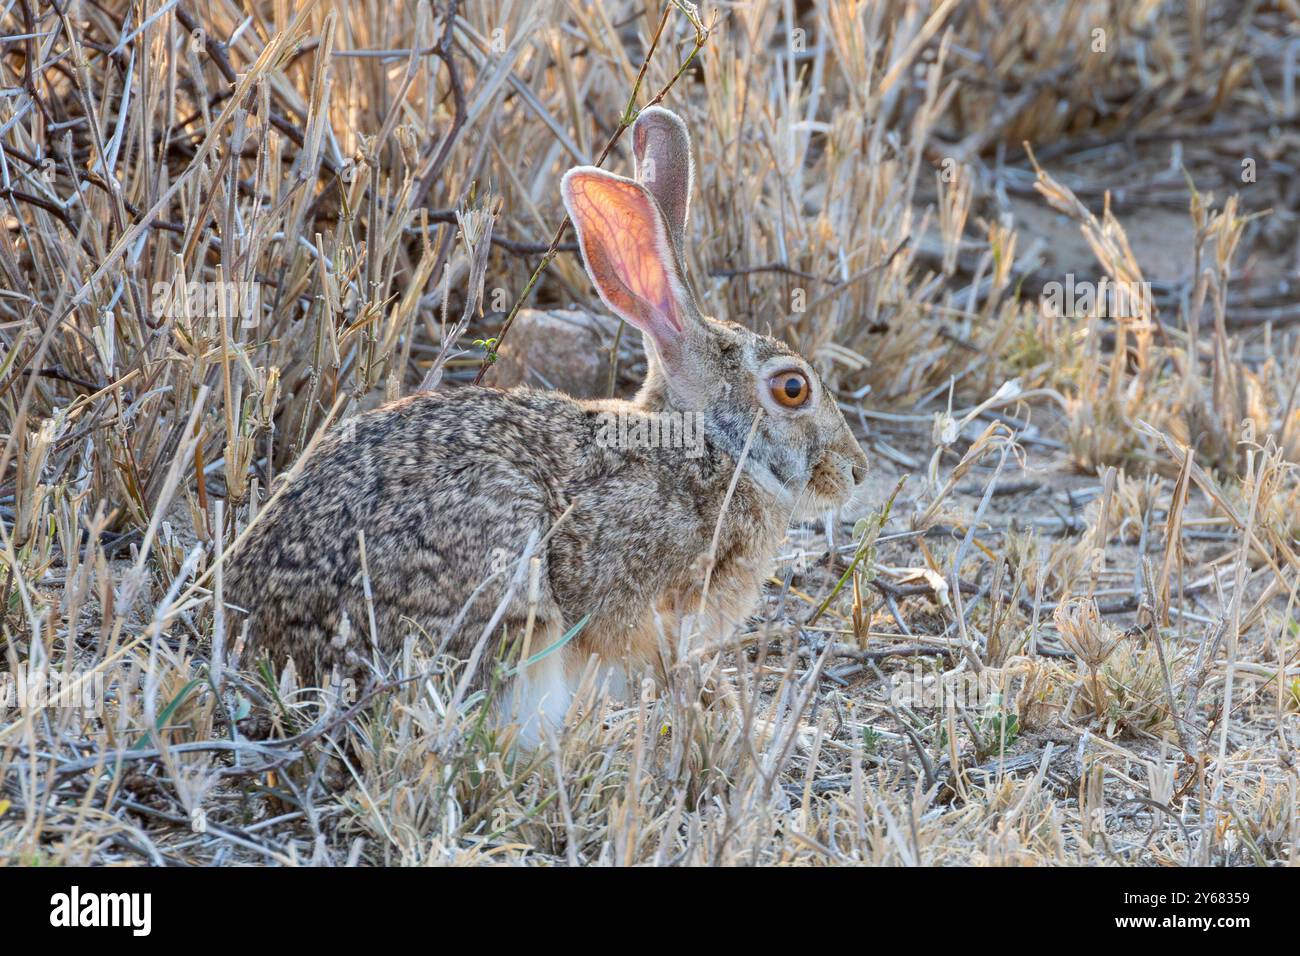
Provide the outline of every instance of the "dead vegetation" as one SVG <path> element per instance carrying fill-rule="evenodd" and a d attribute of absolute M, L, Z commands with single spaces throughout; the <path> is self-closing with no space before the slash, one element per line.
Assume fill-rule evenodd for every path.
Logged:
<path fill-rule="evenodd" d="M 13 863 L 485 863 L 1296 864 L 1300 711 L 1300 242 L 1295 0 L 1179 4 L 1163 0 L 964 0 L 721 4 L 537 2 L 0 2 L 0 579 L 0 859 Z M 562 221 L 558 176 L 577 162 L 628 169 L 627 124 L 660 93 L 696 135 L 696 227 L 688 252 L 705 309 L 786 338 L 818 361 L 873 457 L 874 480 L 847 513 L 790 532 L 761 617 L 745 624 L 732 646 L 683 652 L 666 689 L 611 703 L 594 686 L 544 752 L 521 755 L 489 724 L 458 663 L 413 643 L 386 682 L 350 694 L 305 687 L 242 658 L 240 634 L 221 611 L 221 562 L 327 428 L 361 409 L 424 387 L 461 387 L 510 350 L 517 308 L 596 308 Z M 746 721 L 700 707 L 700 689 L 723 675 L 742 689 Z M 1138 288 L 1133 309 L 1052 294 L 1053 290 Z M 626 356 L 602 368 L 601 387 L 628 388 Z"/>

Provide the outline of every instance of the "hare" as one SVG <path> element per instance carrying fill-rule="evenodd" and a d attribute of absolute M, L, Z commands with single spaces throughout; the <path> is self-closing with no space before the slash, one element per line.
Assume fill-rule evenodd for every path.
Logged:
<path fill-rule="evenodd" d="M 464 661 L 478 652 L 477 665 L 527 632 L 533 658 L 500 705 L 535 743 L 543 720 L 559 727 L 592 655 L 615 677 L 666 673 L 660 647 L 673 645 L 684 620 L 706 642 L 722 640 L 753 611 L 792 517 L 817 514 L 844 502 L 866 475 L 867 458 L 810 363 L 777 340 L 702 314 L 685 275 L 684 251 L 693 174 L 688 129 L 676 114 L 656 106 L 642 111 L 633 126 L 634 180 L 587 165 L 569 170 L 560 186 L 589 277 L 605 305 L 643 334 L 648 373 L 635 399 L 580 401 L 559 393 L 474 387 L 413 395 L 348 421 L 332 432 L 252 530 L 227 573 L 227 601 L 248 613 L 249 648 L 314 675 L 363 669 L 374 653 L 393 657 L 412 633 Z"/>

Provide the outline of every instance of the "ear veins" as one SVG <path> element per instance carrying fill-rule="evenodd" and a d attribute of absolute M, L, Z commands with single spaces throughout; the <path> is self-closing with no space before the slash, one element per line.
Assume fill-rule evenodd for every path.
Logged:
<path fill-rule="evenodd" d="M 579 237 L 600 292 L 606 292 L 612 280 L 645 305 L 673 332 L 680 333 L 683 329 L 665 259 L 669 251 L 657 223 L 658 213 L 638 187 L 613 180 L 601 180 L 594 177 L 574 177 L 570 182 L 570 198 L 576 222 L 580 223 Z M 631 311 L 632 303 L 609 302 L 612 308 Z"/>

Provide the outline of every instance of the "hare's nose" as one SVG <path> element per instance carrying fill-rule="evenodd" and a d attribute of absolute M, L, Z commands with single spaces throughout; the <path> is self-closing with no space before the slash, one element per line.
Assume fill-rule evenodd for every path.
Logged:
<path fill-rule="evenodd" d="M 866 479 L 868 471 L 866 464 L 862 463 L 854 463 L 851 468 L 853 480 L 855 485 L 859 485 Z"/>

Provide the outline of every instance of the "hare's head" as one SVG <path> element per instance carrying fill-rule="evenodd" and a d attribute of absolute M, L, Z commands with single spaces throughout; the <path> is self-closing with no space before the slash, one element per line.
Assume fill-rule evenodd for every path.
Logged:
<path fill-rule="evenodd" d="M 576 231 L 588 273 L 605 305 L 644 334 L 648 364 L 647 379 L 637 400 L 646 407 L 700 415 L 709 444 L 739 460 L 744 453 L 746 473 L 780 501 L 808 515 L 843 502 L 866 474 L 867 461 L 837 405 L 808 361 L 782 343 L 733 323 L 703 316 L 685 274 L 685 238 L 693 173 L 688 132 L 682 120 L 669 110 L 651 106 L 641 112 L 632 129 L 637 176 L 631 180 L 590 166 L 572 168 L 562 180 L 562 196 Z"/>

